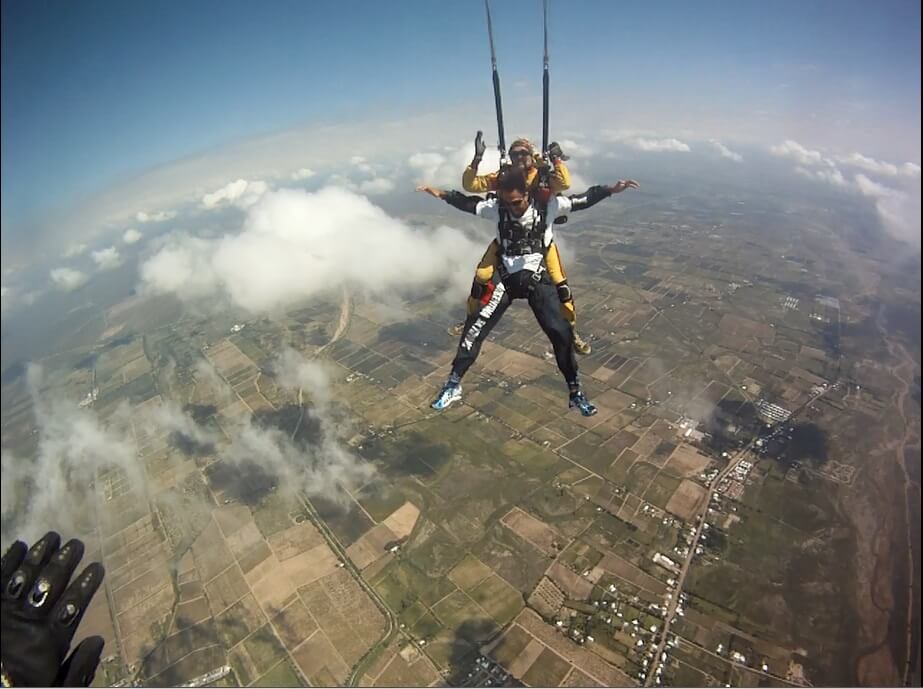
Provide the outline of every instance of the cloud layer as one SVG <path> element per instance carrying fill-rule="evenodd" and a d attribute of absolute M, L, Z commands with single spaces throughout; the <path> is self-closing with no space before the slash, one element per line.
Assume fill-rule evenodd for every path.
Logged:
<path fill-rule="evenodd" d="M 793 140 L 787 140 L 780 144 L 770 147 L 770 152 L 775 156 L 796 161 L 795 172 L 805 177 L 849 191 L 857 192 L 873 201 L 883 228 L 892 236 L 919 249 L 921 242 L 920 166 L 908 161 L 900 165 L 872 158 L 857 152 L 831 157 L 818 150 L 812 150 Z M 862 173 L 856 173 L 850 180 L 840 169 L 839 164 L 862 170 L 866 173 L 889 179 L 886 185 Z"/>
<path fill-rule="evenodd" d="M 141 285 L 148 293 L 172 293 L 187 301 L 223 297 L 253 313 L 266 312 L 349 284 L 377 292 L 385 290 L 409 291 L 427 284 L 435 284 L 458 293 L 470 278 L 470 268 L 482 248 L 457 230 L 445 226 L 432 229 L 413 229 L 389 216 L 363 196 L 341 188 L 328 187 L 313 193 L 292 189 L 267 192 L 249 211 L 240 232 L 217 239 L 201 239 L 182 234 L 174 236 L 141 267 Z"/>

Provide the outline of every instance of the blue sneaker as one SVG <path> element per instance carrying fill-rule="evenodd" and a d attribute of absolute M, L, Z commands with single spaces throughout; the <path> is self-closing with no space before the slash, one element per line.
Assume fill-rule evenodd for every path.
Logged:
<path fill-rule="evenodd" d="M 595 415 L 598 410 L 587 398 L 585 394 L 581 390 L 570 394 L 569 408 L 577 407 L 583 416 L 588 417 Z"/>
<path fill-rule="evenodd" d="M 460 383 L 447 382 L 431 405 L 434 410 L 440 411 L 445 409 L 455 402 L 461 400 L 462 396 L 462 388 Z"/>

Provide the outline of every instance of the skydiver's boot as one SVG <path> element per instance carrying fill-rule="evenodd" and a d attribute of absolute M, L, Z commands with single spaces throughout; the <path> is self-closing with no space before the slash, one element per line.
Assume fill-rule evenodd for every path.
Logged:
<path fill-rule="evenodd" d="M 569 404 L 569 408 L 577 407 L 582 415 L 585 417 L 589 417 L 595 415 L 598 410 L 588 399 L 584 393 L 579 388 L 570 392 Z"/>
<path fill-rule="evenodd" d="M 574 327 L 572 337 L 575 350 L 578 354 L 587 355 L 592 352 L 591 344 L 581 337 Z"/>
<path fill-rule="evenodd" d="M 436 399 L 432 402 L 431 406 L 434 410 L 441 411 L 447 408 L 455 402 L 461 400 L 462 396 L 462 389 L 460 379 L 453 373 L 444 385 Z"/>

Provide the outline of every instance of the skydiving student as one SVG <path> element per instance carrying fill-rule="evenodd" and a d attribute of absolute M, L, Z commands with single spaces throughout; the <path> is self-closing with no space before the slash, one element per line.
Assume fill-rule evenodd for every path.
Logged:
<path fill-rule="evenodd" d="M 588 208 L 611 195 L 640 185 L 632 180 L 621 180 L 612 186 L 593 186 L 583 194 L 566 197 L 557 194 L 545 203 L 532 197 L 525 172 L 519 166 L 500 170 L 496 180 L 497 195 L 484 199 L 422 185 L 417 188 L 462 210 L 497 223 L 498 262 L 478 301 L 478 307 L 466 319 L 448 380 L 431 406 L 441 411 L 462 398 L 461 380 L 480 352 L 482 344 L 514 299 L 526 299 L 540 325 L 552 344 L 557 364 L 569 387 L 569 408 L 577 407 L 584 416 L 592 416 L 597 411 L 580 388 L 571 324 L 562 315 L 556 289 L 548 275 L 546 257 L 553 240 L 552 225 L 554 221 L 576 211 Z"/>
<path fill-rule="evenodd" d="M 591 345 L 581 338 L 576 329 L 576 311 L 573 296 L 568 284 L 565 272 L 556 244 L 552 243 L 548 248 L 546 259 L 546 268 L 551 281 L 555 285 L 563 315 L 570 324 L 576 351 L 581 354 L 590 354 Z M 525 172 L 527 185 L 533 197 L 539 190 L 541 178 L 540 170 L 548 164 L 538 155 L 530 141 L 525 138 L 519 138 L 510 145 L 509 154 L 513 166 L 517 166 Z M 469 192 L 480 193 L 496 191 L 498 171 L 483 175 L 476 174 L 486 148 L 482 138 L 482 132 L 478 131 L 475 140 L 475 153 L 471 163 L 464 171 L 462 181 L 464 189 Z M 496 265 L 499 245 L 494 239 L 488 247 L 477 267 L 467 305 L 468 316 L 478 308 L 479 299 L 492 276 Z M 552 142 L 548 152 L 553 166 L 547 171 L 547 184 L 552 194 L 558 194 L 570 188 L 570 173 L 564 162 L 568 159 L 557 142 Z M 453 334 L 460 334 L 465 323 L 458 323 L 449 330 Z"/>

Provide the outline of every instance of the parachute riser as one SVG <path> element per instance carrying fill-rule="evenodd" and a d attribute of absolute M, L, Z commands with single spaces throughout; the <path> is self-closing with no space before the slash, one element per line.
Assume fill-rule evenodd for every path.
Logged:
<path fill-rule="evenodd" d="M 542 137 L 542 154 L 546 159 L 549 145 L 549 103 L 550 99 L 549 92 L 550 86 L 549 65 L 548 42 L 548 0 L 543 0 L 544 53 L 543 60 L 543 114 Z"/>
<path fill-rule="evenodd" d="M 498 148 L 500 155 L 500 161 L 501 165 L 507 165 L 507 157 L 503 119 L 500 83 L 495 51 L 494 44 L 489 0 L 485 0 L 485 6 L 487 17 L 488 34 L 491 56 L 492 76 L 498 132 Z"/>

